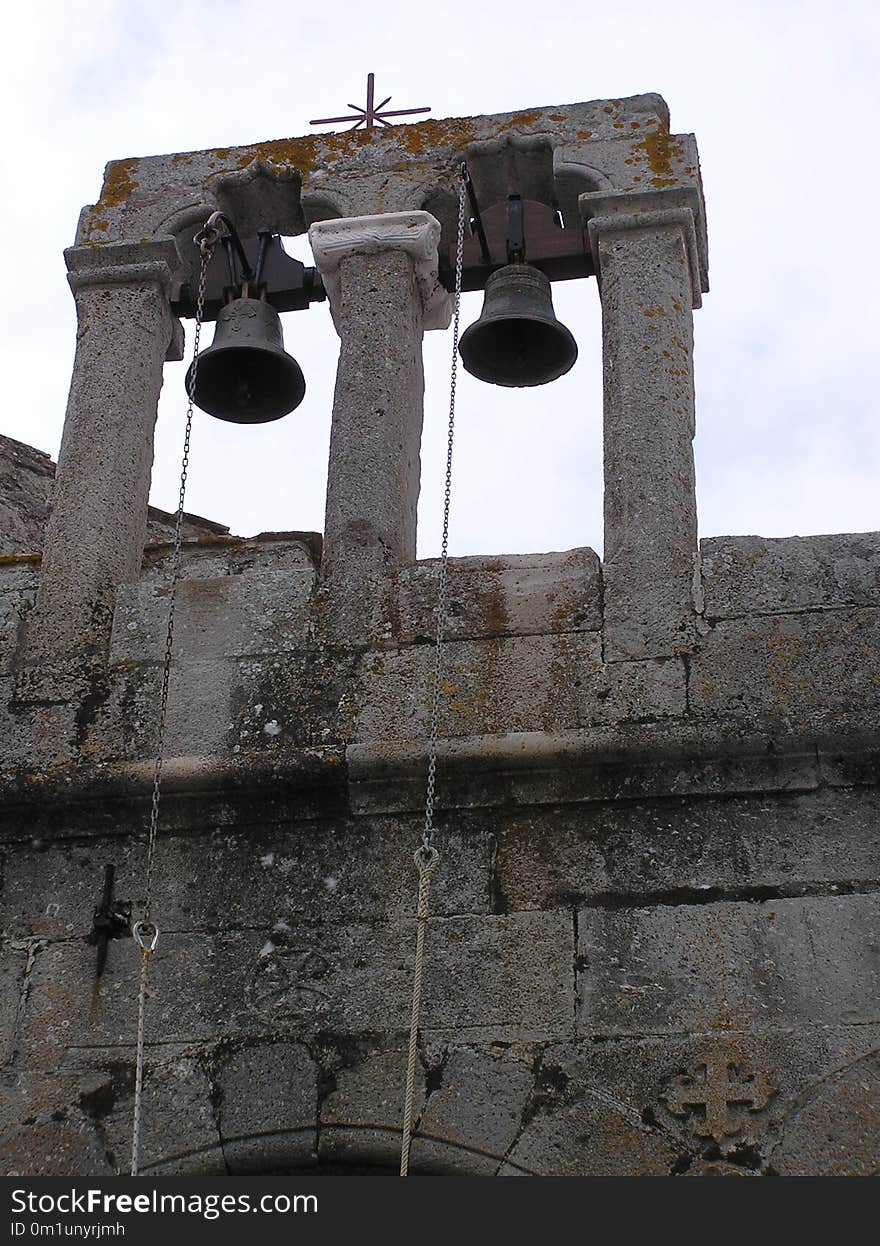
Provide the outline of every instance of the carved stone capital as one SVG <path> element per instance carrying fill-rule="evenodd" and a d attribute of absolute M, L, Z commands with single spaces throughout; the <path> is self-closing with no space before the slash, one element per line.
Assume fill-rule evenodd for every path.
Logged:
<path fill-rule="evenodd" d="M 702 306 L 701 292 L 708 292 L 708 263 L 705 230 L 699 193 L 696 187 L 677 187 L 650 191 L 621 193 L 604 191 L 589 192 L 579 195 L 580 215 L 586 226 L 599 278 L 601 283 L 601 259 L 599 242 L 602 237 L 634 230 L 646 231 L 677 227 L 682 230 L 689 262 L 693 308 Z"/>
<path fill-rule="evenodd" d="M 429 212 L 412 211 L 320 221 L 310 226 L 309 237 L 315 262 L 322 276 L 334 318 L 341 287 L 339 268 L 342 260 L 353 254 L 370 255 L 390 251 L 402 251 L 411 257 L 423 307 L 425 329 L 446 328 L 450 322 L 453 298 L 440 283 L 438 275 L 438 248 L 441 232 L 440 223 Z"/>
<path fill-rule="evenodd" d="M 148 282 L 158 284 L 166 294 L 170 292 L 172 278 L 181 270 L 182 262 L 175 240 L 171 236 L 138 242 L 113 243 L 101 246 L 79 246 L 66 249 L 64 254 L 68 272 L 68 281 L 73 291 L 96 285 L 134 285 Z"/>

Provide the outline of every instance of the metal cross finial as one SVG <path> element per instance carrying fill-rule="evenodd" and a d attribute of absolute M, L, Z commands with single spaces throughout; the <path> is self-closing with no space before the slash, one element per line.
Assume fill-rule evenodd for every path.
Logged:
<path fill-rule="evenodd" d="M 384 126 L 391 126 L 386 118 L 430 112 L 430 107 L 424 107 L 401 110 L 382 111 L 392 98 L 389 96 L 376 106 L 374 102 L 374 74 L 369 72 L 367 80 L 367 104 L 366 109 L 350 104 L 346 105 L 354 111 L 352 115 L 310 120 L 309 124 L 316 125 L 355 121 L 355 125 L 349 128 L 356 130 L 362 125 L 367 129 L 375 128 L 377 123 Z"/>

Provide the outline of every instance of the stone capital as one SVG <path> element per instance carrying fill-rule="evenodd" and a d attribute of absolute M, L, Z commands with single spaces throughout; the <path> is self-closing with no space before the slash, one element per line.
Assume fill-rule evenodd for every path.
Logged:
<path fill-rule="evenodd" d="M 334 317 L 341 291 L 340 262 L 351 255 L 373 255 L 388 251 L 402 251 L 411 257 L 422 302 L 425 329 L 446 328 L 451 319 L 452 297 L 438 280 L 438 248 L 441 232 L 440 223 L 429 212 L 411 211 L 320 221 L 309 228 L 309 237 L 315 262 L 321 274 Z"/>
<path fill-rule="evenodd" d="M 172 279 L 181 269 L 183 263 L 174 238 L 166 237 L 137 242 L 113 243 L 101 246 L 79 246 L 66 249 L 64 255 L 68 273 L 68 281 L 74 293 L 89 286 L 108 285 L 134 285 L 154 282 L 166 293 L 170 292 Z"/>
<path fill-rule="evenodd" d="M 701 293 L 708 291 L 708 260 L 699 193 L 695 187 L 678 187 L 651 191 L 622 193 L 602 191 L 584 193 L 578 197 L 581 217 L 586 227 L 598 275 L 601 283 L 601 263 L 599 242 L 601 238 L 634 230 L 645 231 L 679 228 L 683 234 L 689 262 L 693 308 L 701 307 Z"/>

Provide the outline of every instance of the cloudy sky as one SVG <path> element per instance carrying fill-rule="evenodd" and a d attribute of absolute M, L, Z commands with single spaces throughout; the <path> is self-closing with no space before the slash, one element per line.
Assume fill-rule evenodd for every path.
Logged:
<path fill-rule="evenodd" d="M 701 535 L 813 533 L 880 529 L 880 428 L 877 367 L 880 320 L 877 123 L 880 100 L 880 9 L 875 0 L 739 0 L 736 5 L 708 0 L 619 0 L 608 6 L 550 6 L 519 0 L 353 3 L 309 7 L 272 0 L 212 0 L 208 3 L 34 0 L 4 20 L 8 51 L 2 84 L 7 192 L 3 198 L 5 395 L 0 431 L 58 455 L 76 325 L 61 253 L 73 240 L 79 208 L 98 199 L 105 162 L 122 157 L 238 144 L 310 133 L 309 120 L 364 102 L 366 73 L 374 70 L 379 98 L 392 94 L 392 108 L 431 105 L 434 117 L 474 115 L 658 91 L 670 105 L 673 131 L 697 134 L 707 201 L 711 290 L 695 317 L 697 386 L 696 453 Z M 531 391 L 498 390 L 464 376 L 460 384 L 451 548 L 454 553 L 539 551 L 602 544 L 600 323 L 594 280 L 555 284 L 555 310 L 579 340 L 576 369 L 554 385 Z M 245 535 L 268 529 L 321 530 L 337 340 L 325 305 L 285 317 L 286 344 L 304 368 L 309 390 L 302 408 L 276 425 L 242 429 L 196 413 L 188 507 Z M 438 552 L 451 332 L 426 335 L 427 383 L 420 530 L 421 556 Z M 173 510 L 185 405 L 182 365 L 168 365 L 159 418 L 152 502 Z M 480 314 L 480 294 L 463 300 L 463 325 Z M 303 237 L 288 248 L 308 261 Z"/>

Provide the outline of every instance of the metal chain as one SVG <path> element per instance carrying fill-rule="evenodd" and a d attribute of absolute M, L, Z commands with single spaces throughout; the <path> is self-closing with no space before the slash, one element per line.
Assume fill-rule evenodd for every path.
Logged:
<path fill-rule="evenodd" d="M 422 845 L 426 852 L 433 846 L 434 828 L 433 824 L 438 743 L 443 671 L 443 646 L 446 617 L 447 595 L 448 549 L 456 395 L 464 235 L 466 216 L 466 179 L 461 175 L 459 182 L 459 212 L 456 257 L 452 353 L 442 537 L 438 581 L 438 594 L 436 612 L 436 642 L 431 704 L 425 815 Z"/>
<path fill-rule="evenodd" d="M 189 463 L 189 456 L 208 264 L 220 234 L 212 219 L 194 238 L 201 254 L 194 336 L 193 361 L 188 376 L 188 401 L 171 567 L 169 605 L 159 709 L 158 734 L 148 838 L 145 895 L 141 919 L 132 926 L 133 936 L 141 951 L 138 1005 L 131 1166 L 131 1176 L 138 1176 L 143 1086 L 145 1019 L 150 959 L 158 943 L 159 931 L 152 919 L 152 892 L 156 854 L 167 710 L 174 637 L 174 621 L 181 552 L 185 497 Z"/>
<path fill-rule="evenodd" d="M 463 169 L 459 184 L 459 211 L 455 277 L 451 377 L 442 538 L 436 613 L 437 628 L 431 709 L 425 817 L 422 843 L 414 855 L 419 881 L 417 913 L 417 933 L 410 1030 L 406 1077 L 400 1176 L 408 1176 L 414 1120 L 414 1091 L 423 976 L 424 949 L 429 913 L 430 879 L 439 862 L 439 853 L 433 844 L 434 830 L 433 821 L 442 680 L 443 641 L 446 616 L 448 545 L 453 452 L 464 234 L 466 215 L 466 185 Z"/>

